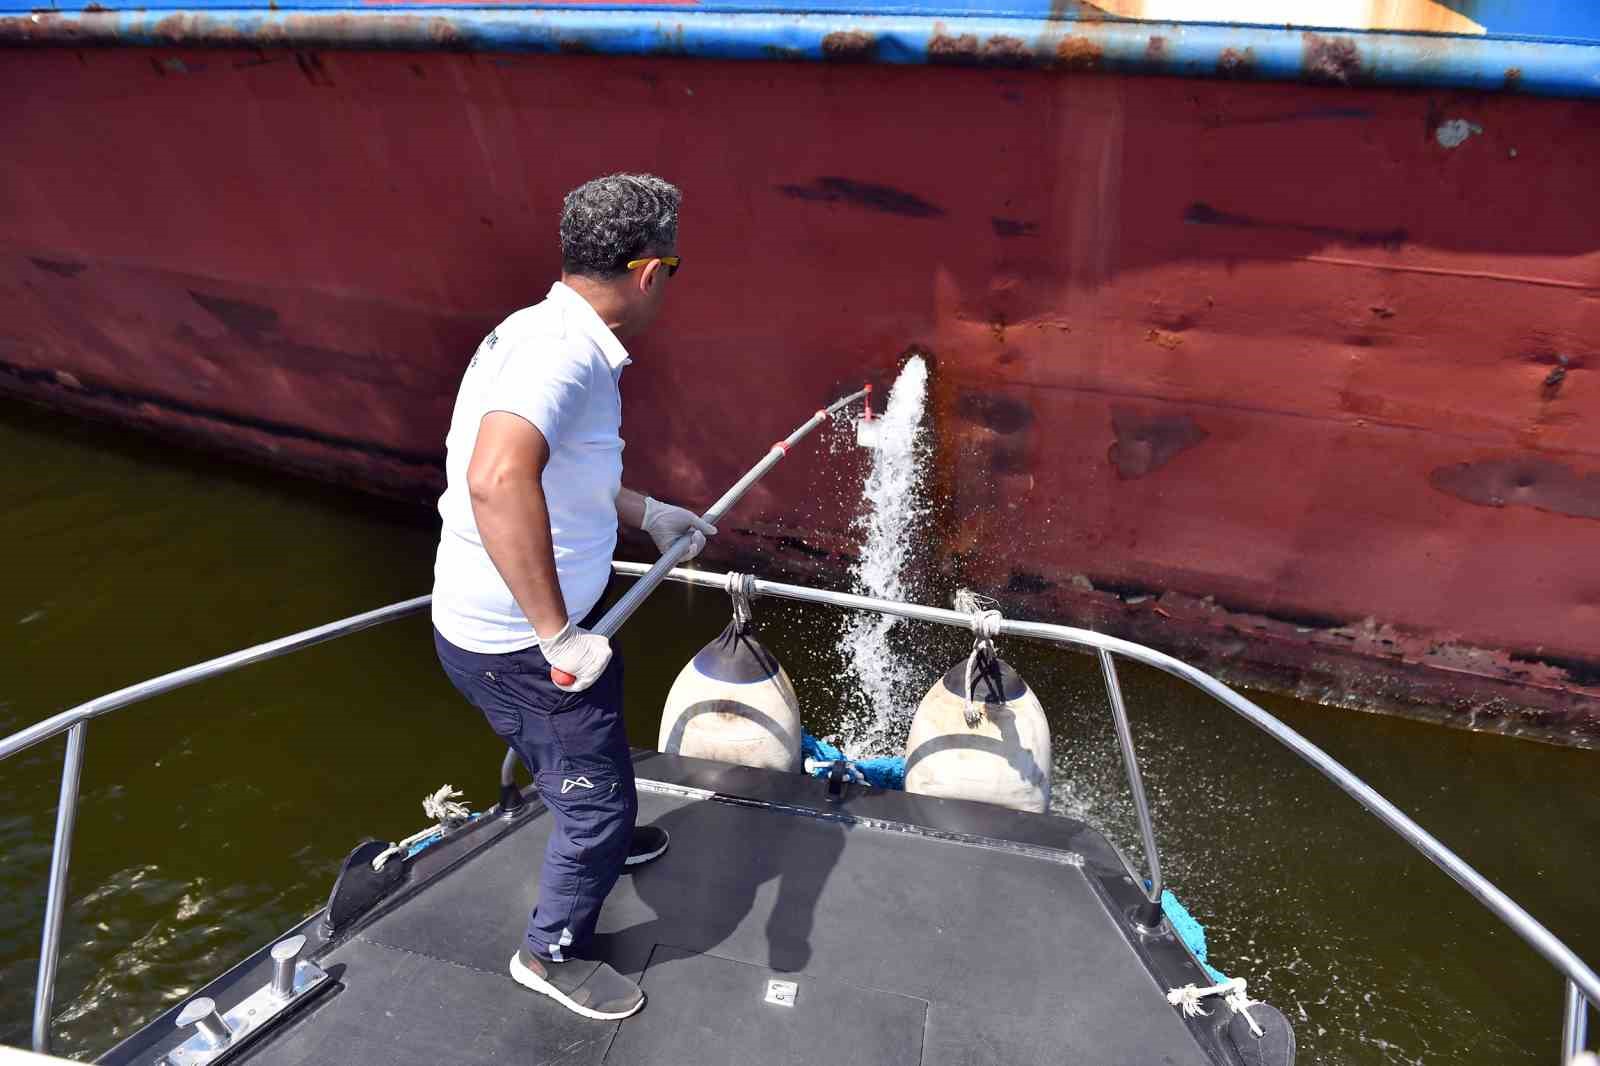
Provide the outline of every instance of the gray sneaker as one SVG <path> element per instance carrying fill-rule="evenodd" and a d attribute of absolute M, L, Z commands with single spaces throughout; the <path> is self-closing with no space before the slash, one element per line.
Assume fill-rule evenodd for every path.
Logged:
<path fill-rule="evenodd" d="M 629 1017 L 641 1009 L 644 1003 L 644 993 L 638 985 L 603 962 L 583 959 L 573 959 L 557 963 L 536 956 L 523 947 L 511 959 L 509 965 L 510 974 L 519 984 L 554 999 L 568 1009 L 584 1017 L 601 1020 L 614 1020 Z"/>
<path fill-rule="evenodd" d="M 634 831 L 630 843 L 630 849 L 624 864 L 625 868 L 635 867 L 649 862 L 657 858 L 666 851 L 670 843 L 669 834 L 664 830 L 655 826 L 637 826 Z"/>

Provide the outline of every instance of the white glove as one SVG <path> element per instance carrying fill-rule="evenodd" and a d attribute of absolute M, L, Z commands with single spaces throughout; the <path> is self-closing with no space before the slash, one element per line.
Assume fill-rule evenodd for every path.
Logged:
<path fill-rule="evenodd" d="M 644 513 L 641 529 L 651 537 L 660 553 L 664 554 L 685 532 L 690 533 L 692 537 L 690 548 L 683 560 L 691 559 L 698 555 L 706 543 L 706 537 L 717 533 L 717 528 L 690 511 L 676 505 L 664 504 L 646 495 Z"/>
<path fill-rule="evenodd" d="M 605 670 L 612 656 L 612 651 L 608 638 L 583 629 L 569 621 L 558 634 L 551 638 L 539 638 L 539 647 L 552 668 L 551 677 L 556 687 L 568 692 L 582 691 L 594 684 Z M 572 678 L 571 683 L 563 683 L 557 671 Z"/>

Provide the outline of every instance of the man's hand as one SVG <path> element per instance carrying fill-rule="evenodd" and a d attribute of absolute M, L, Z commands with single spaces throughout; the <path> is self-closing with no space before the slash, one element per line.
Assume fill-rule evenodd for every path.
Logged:
<path fill-rule="evenodd" d="M 539 638 L 540 648 L 551 667 L 552 682 L 563 691 L 574 692 L 585 690 L 594 684 L 605 670 L 612 656 L 612 650 L 607 638 L 569 622 L 553 638 Z"/>
<path fill-rule="evenodd" d="M 706 543 L 706 537 L 717 534 L 717 528 L 685 508 L 663 503 L 647 496 L 644 501 L 644 512 L 640 528 L 652 538 L 659 552 L 664 554 L 684 533 L 691 533 L 692 539 L 690 549 L 684 557 L 684 562 L 698 555 Z"/>

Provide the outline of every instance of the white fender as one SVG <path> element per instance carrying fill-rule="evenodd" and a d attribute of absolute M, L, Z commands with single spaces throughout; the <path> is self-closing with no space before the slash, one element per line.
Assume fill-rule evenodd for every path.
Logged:
<path fill-rule="evenodd" d="M 777 659 L 747 631 L 739 634 L 731 623 L 718 638 L 704 647 L 680 672 L 665 701 L 658 741 L 659 751 L 761 768 L 798 772 L 801 767 L 801 720 L 796 692 Z"/>
<path fill-rule="evenodd" d="M 966 721 L 966 659 L 961 661 L 931 687 L 916 711 L 907 741 L 906 791 L 920 794 L 977 801 L 1043 814 L 1049 806 L 1052 761 L 1049 725 L 1037 697 L 1016 672 L 1001 659 L 984 654 L 973 677 L 973 701 L 981 711 L 977 726 L 969 727 Z"/>

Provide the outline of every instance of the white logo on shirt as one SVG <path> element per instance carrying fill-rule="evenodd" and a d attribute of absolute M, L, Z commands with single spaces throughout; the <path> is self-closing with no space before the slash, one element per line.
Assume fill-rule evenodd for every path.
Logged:
<path fill-rule="evenodd" d="M 568 778 L 564 779 L 560 791 L 563 796 L 575 788 L 591 789 L 595 787 L 586 777 L 581 776 L 577 778 Z"/>

